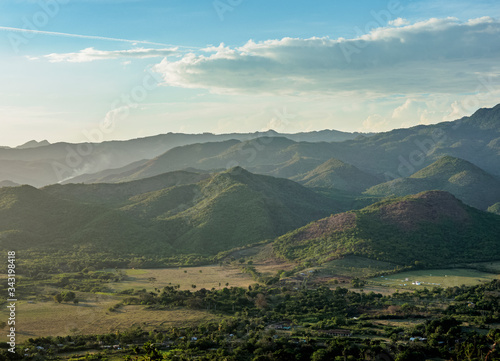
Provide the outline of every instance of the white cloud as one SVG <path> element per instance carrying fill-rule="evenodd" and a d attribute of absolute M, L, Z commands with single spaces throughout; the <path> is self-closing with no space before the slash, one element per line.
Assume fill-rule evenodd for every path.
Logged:
<path fill-rule="evenodd" d="M 410 24 L 410 22 L 406 19 L 400 18 L 400 17 L 393 20 L 389 21 L 389 25 L 397 26 L 401 26 Z"/>
<path fill-rule="evenodd" d="M 233 48 L 222 45 L 203 49 L 210 54 L 187 53 L 177 61 L 164 60 L 154 68 L 164 77 L 165 85 L 188 88 L 204 88 L 216 93 L 296 94 L 318 93 L 345 94 L 349 92 L 377 94 L 442 93 L 456 94 L 471 91 L 478 86 L 478 77 L 482 72 L 492 75 L 496 80 L 500 79 L 500 69 L 497 64 L 500 56 L 499 38 L 500 32 L 500 22 L 488 17 L 461 22 L 455 18 L 431 19 L 404 26 L 404 20 L 395 20 L 392 26 L 377 28 L 369 33 L 354 39 L 307 38 L 286 38 L 259 42 L 249 41 L 241 47 Z"/>
<path fill-rule="evenodd" d="M 87 48 L 78 52 L 70 53 L 54 53 L 43 56 L 51 62 L 90 62 L 96 60 L 126 58 L 141 58 L 164 57 L 178 53 L 177 52 L 177 48 L 155 49 L 137 48 L 127 50 L 107 51 L 99 50 L 92 48 Z M 30 58 L 30 60 L 35 60 L 39 58 Z"/>
<path fill-rule="evenodd" d="M 363 120 L 361 131 L 364 132 L 377 132 L 386 131 L 391 129 L 390 124 L 388 120 L 382 116 L 378 114 L 374 114 L 369 116 L 368 116 L 364 122 Z"/>

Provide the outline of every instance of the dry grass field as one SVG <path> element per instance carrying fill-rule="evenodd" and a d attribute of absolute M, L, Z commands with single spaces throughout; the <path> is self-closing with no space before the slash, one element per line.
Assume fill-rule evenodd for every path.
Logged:
<path fill-rule="evenodd" d="M 175 285 L 180 285 L 180 289 L 186 290 L 188 289 L 193 290 L 192 285 L 196 285 L 196 289 L 204 288 L 208 289 L 217 288 L 215 289 L 223 288 L 227 284 L 231 287 L 247 287 L 255 282 L 249 274 L 242 273 L 238 267 L 228 266 L 210 265 L 212 266 L 170 268 L 166 269 L 139 269 L 141 270 L 130 269 L 124 270 L 128 276 L 126 280 L 116 283 L 110 283 L 109 286 L 113 291 L 118 292 L 127 289 L 144 289 L 151 290 L 155 288 L 161 289 L 166 286 Z"/>
<path fill-rule="evenodd" d="M 199 322 L 220 319 L 220 317 L 204 311 L 188 310 L 149 310 L 142 306 L 131 305 L 122 307 L 111 313 L 108 308 L 120 301 L 118 298 L 113 296 L 88 294 L 79 294 L 83 300 L 77 305 L 67 303 L 43 302 L 31 303 L 19 302 L 17 306 L 16 323 L 18 340 L 22 341 L 32 337 L 51 336 L 61 336 L 81 334 L 100 334 L 125 330 L 131 327 L 140 326 L 147 330 L 159 327 L 164 327 L 195 324 Z"/>
<path fill-rule="evenodd" d="M 149 310 L 142 306 L 124 306 L 112 312 L 108 309 L 122 300 L 123 296 L 115 293 L 127 289 L 144 289 L 151 290 L 173 284 L 180 284 L 182 289 L 192 289 L 191 285 L 196 284 L 196 289 L 205 288 L 223 288 L 227 282 L 230 287 L 247 287 L 255 282 L 249 274 L 242 273 L 237 266 L 213 266 L 172 268 L 168 269 L 124 270 L 128 274 L 128 279 L 121 282 L 108 284 L 109 289 L 113 292 L 96 294 L 76 292 L 80 304 L 66 303 L 59 304 L 51 300 L 44 302 L 33 302 L 20 299 L 17 304 L 16 317 L 16 325 L 19 342 L 32 337 L 114 332 L 136 326 L 140 326 L 146 329 L 153 329 L 160 326 L 180 325 L 184 326 L 208 320 L 216 319 L 220 317 L 207 312 L 188 310 Z M 8 318 L 6 309 L 0 311 L 0 319 Z M 51 287 L 46 287 L 44 292 L 62 291 Z"/>

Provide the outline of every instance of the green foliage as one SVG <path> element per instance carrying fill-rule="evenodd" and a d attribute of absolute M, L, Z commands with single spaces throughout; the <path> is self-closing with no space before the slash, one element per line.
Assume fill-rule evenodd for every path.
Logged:
<path fill-rule="evenodd" d="M 488 210 L 489 212 L 494 213 L 498 215 L 500 215 L 500 202 L 499 202 L 497 203 L 496 203 L 489 207 Z"/>
<path fill-rule="evenodd" d="M 401 178 L 377 185 L 367 190 L 366 194 L 382 196 L 403 196 L 436 189 L 450 192 L 458 198 L 468 204 L 481 209 L 485 209 L 493 203 L 500 200 L 500 180 L 469 162 L 462 159 L 449 156 L 445 156 L 423 169 L 415 173 L 408 178 Z"/>
<path fill-rule="evenodd" d="M 419 267 L 441 266 L 454 263 L 492 260 L 500 258 L 500 249 L 498 245 L 498 234 L 500 234 L 500 220 L 498 216 L 469 207 L 443 192 L 426 192 L 418 195 L 384 201 L 354 212 L 338 215 L 309 224 L 276 239 L 273 246 L 278 255 L 293 260 L 311 260 L 317 262 L 322 262 L 348 255 L 356 255 L 403 265 L 414 265 L 418 262 Z"/>
<path fill-rule="evenodd" d="M 352 165 L 343 162 L 337 159 L 332 158 L 309 172 L 290 178 L 308 187 L 321 188 L 331 188 L 351 192 L 361 192 L 380 182 L 378 178 L 371 174 L 362 171 Z"/>

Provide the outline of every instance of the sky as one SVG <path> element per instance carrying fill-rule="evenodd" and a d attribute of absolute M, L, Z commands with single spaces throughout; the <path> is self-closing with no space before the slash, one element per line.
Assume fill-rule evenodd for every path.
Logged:
<path fill-rule="evenodd" d="M 500 102 L 500 1 L 362 0 L 352 1 L 330 0 L 303 1 L 289 0 L 1 0 L 0 8 L 0 146 L 15 146 L 33 140 L 78 142 L 129 139 L 171 132 L 196 133 L 256 132 L 271 129 L 284 133 L 330 129 L 354 132 L 375 132 L 457 119 L 483 107 L 491 107 Z"/>

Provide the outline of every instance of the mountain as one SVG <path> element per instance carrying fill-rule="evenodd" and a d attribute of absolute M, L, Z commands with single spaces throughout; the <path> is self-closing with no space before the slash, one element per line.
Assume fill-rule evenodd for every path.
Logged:
<path fill-rule="evenodd" d="M 28 142 L 16 147 L 16 149 L 23 149 L 36 148 L 49 145 L 51 144 L 46 140 L 45 140 L 38 142 L 36 140 L 32 140 Z"/>
<path fill-rule="evenodd" d="M 211 176 L 206 173 L 199 173 L 184 171 L 174 171 L 176 172 L 165 173 L 157 176 L 136 181 L 126 182 L 115 184 L 100 183 L 90 184 L 74 184 L 62 185 L 60 184 L 47 186 L 41 189 L 59 198 L 90 203 L 115 206 L 126 204 L 130 198 L 138 195 L 177 186 L 196 183 Z"/>
<path fill-rule="evenodd" d="M 296 174 L 302 174 L 306 173 L 310 171 L 322 163 L 321 160 L 310 157 L 302 157 L 297 154 L 285 162 L 274 165 L 273 164 L 269 165 L 257 166 L 251 168 L 253 172 L 261 174 L 265 174 L 270 175 L 275 177 L 288 178 L 292 179 L 298 175 Z"/>
<path fill-rule="evenodd" d="M 235 167 L 223 172 L 214 174 L 209 178 L 195 184 L 185 185 L 148 193 L 132 198 L 130 205 L 121 209 L 134 217 L 151 219 L 154 225 L 171 236 L 174 247 L 190 252 L 210 254 L 255 242 L 275 237 L 310 221 L 331 213 L 339 209 L 335 201 L 319 195 L 289 180 L 253 174 L 239 167 Z"/>
<path fill-rule="evenodd" d="M 0 188 L 3 187 L 15 187 L 20 185 L 16 183 L 8 180 L 3 180 L 5 181 L 0 181 Z"/>
<path fill-rule="evenodd" d="M 358 211 L 337 214 L 311 223 L 303 227 L 288 233 L 276 239 L 273 244 L 276 253 L 282 257 L 294 260 L 308 260 L 316 262 L 323 262 L 348 255 L 357 255 L 379 260 L 387 261 L 402 265 L 441 266 L 455 263 L 494 260 L 500 258 L 500 216 L 475 209 L 464 204 L 449 193 L 440 191 L 429 191 L 415 195 L 383 201 L 372 205 Z"/>
<path fill-rule="evenodd" d="M 103 181 L 110 182 L 129 181 L 187 168 L 194 168 L 208 171 L 219 170 L 239 166 L 256 173 L 293 178 L 311 170 L 332 157 L 386 181 L 409 176 L 447 155 L 466 160 L 496 176 L 500 176 L 500 104 L 490 109 L 480 109 L 470 116 L 450 122 L 419 126 L 370 135 L 363 135 L 351 133 L 340 136 L 334 131 L 328 131 L 292 134 L 282 134 L 272 131 L 244 134 L 167 134 L 126 141 L 75 144 L 59 143 L 29 149 L 0 149 L 0 179 L 9 179 L 17 183 L 38 186 L 68 181 L 89 182 Z M 88 138 L 96 142 L 103 138 L 94 134 Z M 74 178 L 82 175 L 96 173 L 89 177 Z M 145 159 L 152 161 L 146 165 Z"/>
<path fill-rule="evenodd" d="M 150 160 L 144 159 L 126 165 L 121 167 L 115 168 L 106 169 L 99 172 L 93 173 L 88 173 L 82 174 L 78 176 L 73 177 L 60 182 L 61 184 L 82 183 L 112 183 L 115 176 L 135 169 L 147 163 Z"/>
<path fill-rule="evenodd" d="M 129 254 L 163 252 L 171 251 L 171 246 L 163 242 L 160 233 L 142 225 L 122 212 L 99 206 L 66 200 L 55 197 L 44 191 L 28 186 L 0 188 L 0 248 L 5 249 L 36 249 L 45 251 L 70 250 L 81 248 L 88 248 L 95 252 L 106 252 L 120 255 Z"/>
<path fill-rule="evenodd" d="M 427 190 L 443 190 L 451 193 L 469 205 L 485 210 L 494 203 L 500 201 L 500 179 L 491 175 L 468 161 L 462 159 L 449 156 L 445 156 L 423 169 L 415 173 L 408 178 L 402 178 L 374 186 L 366 191 L 366 194 L 382 196 L 401 196 L 418 193 Z"/>
<path fill-rule="evenodd" d="M 0 147 L 0 179 L 10 179 L 17 183 L 29 184 L 37 187 L 60 182 L 89 173 L 96 173 L 110 169 L 120 168 L 141 160 L 154 158 L 173 148 L 190 144 L 225 141 L 230 140 L 246 141 L 264 136 L 273 138 L 283 136 L 302 141 L 341 141 L 358 137 L 360 133 L 348 133 L 331 130 L 324 131 L 282 135 L 272 130 L 264 132 L 246 133 L 214 134 L 210 133 L 194 134 L 171 133 L 123 141 L 103 141 L 104 133 L 97 128 L 90 131 L 83 132 L 89 142 L 76 144 L 64 143 L 49 144 L 45 141 L 40 142 L 32 141 L 16 148 L 6 148 Z M 8 178 L 2 177 L 2 173 L 9 174 Z"/>
<path fill-rule="evenodd" d="M 381 180 L 371 174 L 364 172 L 353 166 L 345 163 L 337 159 L 333 158 L 329 160 L 303 175 L 292 177 L 291 179 L 300 183 L 307 187 L 332 188 L 353 192 L 361 192 L 376 184 L 380 183 Z"/>
<path fill-rule="evenodd" d="M 170 171 L 183 169 L 189 167 L 206 170 L 226 169 L 236 165 L 243 167 L 251 172 L 284 177 L 292 179 L 310 171 L 322 163 L 334 158 L 351 165 L 363 172 L 387 181 L 409 176 L 447 155 L 466 160 L 496 176 L 500 175 L 500 105 L 490 109 L 481 109 L 472 115 L 455 121 L 429 125 L 422 125 L 406 129 L 398 129 L 369 136 L 359 136 L 354 139 L 338 142 L 313 142 L 297 141 L 281 136 L 267 136 L 244 141 L 236 139 L 213 143 L 198 143 L 174 148 L 156 157 L 146 164 L 122 174 L 115 175 L 107 181 L 115 182 L 138 179 Z"/>
<path fill-rule="evenodd" d="M 28 186 L 0 189 L 0 244 L 5 248 L 49 250 L 81 248 L 107 253 L 122 257 L 147 254 L 168 255 L 175 253 L 197 253 L 207 255 L 272 238 L 341 209 L 334 199 L 320 195 L 290 180 L 253 174 L 239 167 L 235 167 L 226 171 L 211 174 L 182 171 L 173 172 L 135 181 L 113 184 L 81 184 L 53 185 L 38 189 Z"/>

